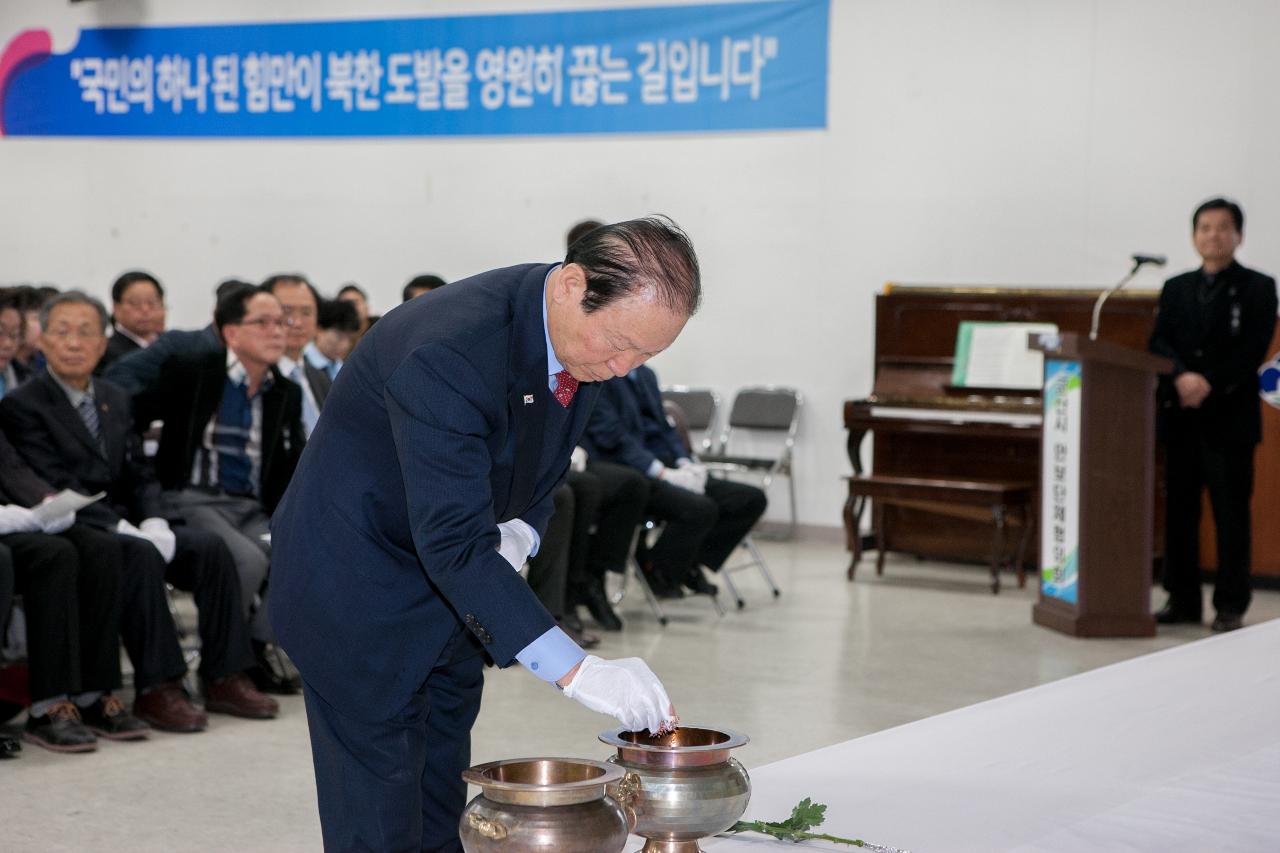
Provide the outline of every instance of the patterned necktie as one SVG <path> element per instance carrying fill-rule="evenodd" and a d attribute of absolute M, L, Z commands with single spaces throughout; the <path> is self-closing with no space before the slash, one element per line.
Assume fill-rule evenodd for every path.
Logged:
<path fill-rule="evenodd" d="M 104 446 L 100 422 L 93 398 L 85 394 L 77 405 L 77 411 L 87 430 L 100 447 Z"/>
<path fill-rule="evenodd" d="M 577 380 L 566 370 L 563 370 L 554 375 L 557 381 L 557 387 L 554 393 L 555 398 L 563 407 L 567 408 L 570 404 L 575 394 L 579 384 Z"/>

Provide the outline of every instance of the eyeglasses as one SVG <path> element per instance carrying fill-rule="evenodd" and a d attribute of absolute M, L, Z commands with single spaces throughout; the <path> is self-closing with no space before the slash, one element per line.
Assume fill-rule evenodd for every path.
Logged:
<path fill-rule="evenodd" d="M 305 318 L 310 318 L 315 316 L 316 312 L 315 308 L 304 306 L 295 306 L 283 305 L 282 308 L 287 319 L 288 318 L 298 317 Z"/>
<path fill-rule="evenodd" d="M 101 339 L 104 333 L 99 330 L 93 329 L 82 329 L 56 328 L 54 329 L 46 330 L 42 332 L 42 338 L 49 338 L 60 341 L 64 340 L 75 339 L 90 341 Z"/>
<path fill-rule="evenodd" d="M 282 330 L 287 326 L 287 320 L 282 317 L 258 317 L 251 319 L 246 319 L 235 325 L 255 326 L 261 329 Z"/>
<path fill-rule="evenodd" d="M 157 310 L 162 309 L 164 305 L 163 301 L 155 299 L 125 299 L 119 303 L 136 310 L 142 310 L 146 309 Z"/>
<path fill-rule="evenodd" d="M 7 339 L 17 341 L 22 339 L 22 331 L 18 328 L 13 328 L 0 326 L 0 340 Z"/>

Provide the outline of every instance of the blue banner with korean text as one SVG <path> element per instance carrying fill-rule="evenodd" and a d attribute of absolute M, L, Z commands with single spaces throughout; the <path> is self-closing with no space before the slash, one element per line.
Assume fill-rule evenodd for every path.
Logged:
<path fill-rule="evenodd" d="M 48 32 L 30 29 L 14 38 L 0 55 L 0 132 L 9 136 L 251 137 L 342 137 L 583 134 L 818 128 L 826 127 L 829 0 L 787 0 L 566 12 L 319 22 L 85 29 L 70 53 L 53 54 Z"/>

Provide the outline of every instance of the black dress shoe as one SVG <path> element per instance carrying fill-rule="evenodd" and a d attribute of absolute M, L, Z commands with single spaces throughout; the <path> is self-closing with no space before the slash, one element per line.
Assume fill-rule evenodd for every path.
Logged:
<path fill-rule="evenodd" d="M 673 583 L 660 573 L 649 566 L 642 570 L 645 578 L 653 593 L 660 599 L 674 599 L 683 598 L 684 594 L 679 583 Z"/>
<path fill-rule="evenodd" d="M 290 671 L 286 658 L 278 648 L 272 645 L 255 642 L 255 656 L 257 663 L 245 672 L 259 691 L 278 695 L 293 695 L 301 692 L 301 679 Z"/>
<path fill-rule="evenodd" d="M 81 710 L 82 720 L 85 726 L 99 736 L 115 741 L 130 741 L 146 739 L 149 727 L 146 723 L 129 713 L 122 702 L 112 694 L 106 694 L 90 706 Z"/>
<path fill-rule="evenodd" d="M 21 751 L 21 744 L 17 739 L 7 735 L 0 735 L 0 759 L 11 758 L 16 757 Z"/>
<path fill-rule="evenodd" d="M 1189 611 L 1178 606 L 1171 599 L 1155 615 L 1155 619 L 1158 624 L 1200 623 L 1202 618 L 1200 613 Z"/>
<path fill-rule="evenodd" d="M 1237 630 L 1243 627 L 1243 616 L 1229 612 L 1219 611 L 1211 626 L 1211 630 L 1215 632 L 1227 632 Z"/>
<path fill-rule="evenodd" d="M 579 592 L 579 601 L 586 606 L 593 619 L 606 631 L 619 631 L 622 627 L 622 622 L 613 609 L 604 588 L 603 582 L 597 579 L 584 586 Z"/>
<path fill-rule="evenodd" d="M 683 584 L 696 594 L 703 594 L 715 597 L 718 593 L 718 587 L 708 581 L 702 573 L 700 569 L 696 568 L 692 569 Z"/>
<path fill-rule="evenodd" d="M 38 717 L 29 716 L 22 739 L 52 751 L 69 753 L 88 752 L 96 750 L 97 744 L 95 735 L 83 725 L 78 709 L 72 702 L 60 702 L 52 707 L 47 713 Z"/>

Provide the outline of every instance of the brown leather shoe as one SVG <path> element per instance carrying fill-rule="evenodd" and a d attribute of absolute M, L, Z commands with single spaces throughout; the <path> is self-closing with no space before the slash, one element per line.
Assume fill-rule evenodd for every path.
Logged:
<path fill-rule="evenodd" d="M 207 727 L 207 715 L 192 704 L 186 693 L 178 683 L 168 683 L 159 686 L 137 697 L 133 709 L 134 716 L 146 722 L 156 729 L 169 732 L 192 733 L 201 731 Z"/>
<path fill-rule="evenodd" d="M 278 703 L 258 690 L 244 673 L 236 673 L 207 684 L 205 688 L 205 709 L 212 713 L 223 713 L 241 717 L 256 719 L 272 719 L 278 714 Z"/>

